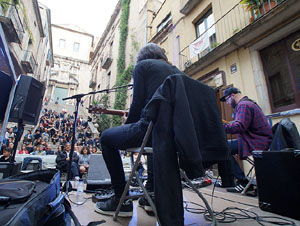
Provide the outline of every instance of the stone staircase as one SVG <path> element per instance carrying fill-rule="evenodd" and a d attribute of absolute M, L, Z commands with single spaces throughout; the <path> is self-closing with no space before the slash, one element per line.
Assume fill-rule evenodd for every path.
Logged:
<path fill-rule="evenodd" d="M 54 111 L 60 112 L 64 110 L 69 114 L 71 115 L 74 114 L 75 109 L 75 105 L 63 104 L 65 105 L 60 104 L 56 105 L 55 103 L 51 102 L 50 101 L 47 105 L 43 104 L 43 108 L 42 109 L 46 108 L 49 109 L 56 110 Z M 84 119 L 87 119 L 88 115 L 89 115 L 87 111 L 87 110 L 80 106 L 79 105 L 79 110 L 78 115 L 82 115 Z"/>

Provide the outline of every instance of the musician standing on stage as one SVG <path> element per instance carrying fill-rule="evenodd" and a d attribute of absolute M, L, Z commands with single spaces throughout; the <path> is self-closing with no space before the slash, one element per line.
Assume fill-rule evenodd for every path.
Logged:
<path fill-rule="evenodd" d="M 148 122 L 141 119 L 141 114 L 145 106 L 150 100 L 157 89 L 169 75 L 174 74 L 181 73 L 176 67 L 169 64 L 166 56 L 160 47 L 154 43 L 150 43 L 139 50 L 137 57 L 137 63 L 134 69 L 133 76 L 134 81 L 133 92 L 133 99 L 129 111 L 128 117 L 124 125 L 107 129 L 103 133 L 100 140 L 103 156 L 110 174 L 113 187 L 115 192 L 115 196 L 105 202 L 97 202 L 94 209 L 99 213 L 109 215 L 113 215 L 116 209 L 126 184 L 122 161 L 120 155 L 119 150 L 140 146 L 148 126 Z M 149 156 L 147 162 L 148 181 L 145 188 L 149 191 L 153 191 L 153 165 L 152 156 Z M 120 211 L 119 216 L 128 217 L 132 216 L 133 205 L 131 200 L 125 200 Z M 144 203 L 140 200 L 140 205 L 149 205 L 148 203 Z M 151 146 L 151 138 L 147 145 Z"/>
<path fill-rule="evenodd" d="M 225 102 L 229 105 L 234 109 L 234 120 L 228 124 L 224 124 L 226 134 L 237 134 L 237 139 L 229 141 L 229 146 L 232 155 L 238 154 L 240 159 L 244 159 L 251 155 L 253 150 L 268 150 L 269 147 L 272 141 L 272 130 L 267 118 L 262 111 L 262 110 L 257 104 L 257 103 L 242 94 L 239 89 L 233 87 L 229 87 L 224 92 L 224 96 L 219 101 Z M 227 191 L 232 192 L 239 193 L 243 191 L 248 182 L 248 180 L 236 161 L 232 156 L 234 175 L 238 181 L 236 187 L 231 188 L 227 188 Z"/>

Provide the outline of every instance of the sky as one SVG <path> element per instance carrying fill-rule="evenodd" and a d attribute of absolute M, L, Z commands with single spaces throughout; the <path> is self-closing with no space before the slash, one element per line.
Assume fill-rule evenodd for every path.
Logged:
<path fill-rule="evenodd" d="M 117 4 L 118 0 L 39 0 L 39 2 L 47 6 L 51 11 L 51 24 L 74 24 L 80 27 L 88 33 L 89 33 L 100 38 Z"/>

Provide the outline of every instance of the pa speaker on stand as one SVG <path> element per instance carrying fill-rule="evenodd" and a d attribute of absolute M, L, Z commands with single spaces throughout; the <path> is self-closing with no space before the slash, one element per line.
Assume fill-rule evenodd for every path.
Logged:
<path fill-rule="evenodd" d="M 38 121 L 42 105 L 43 98 L 45 90 L 44 86 L 41 82 L 30 76 L 20 75 L 19 81 L 16 89 L 14 98 L 11 109 L 9 121 L 12 122 L 19 122 L 20 120 L 25 124 L 29 124 L 36 125 Z"/>

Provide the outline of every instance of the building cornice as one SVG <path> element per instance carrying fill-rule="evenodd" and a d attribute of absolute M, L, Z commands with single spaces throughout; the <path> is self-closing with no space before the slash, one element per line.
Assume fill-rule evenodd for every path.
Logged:
<path fill-rule="evenodd" d="M 70 28 L 66 28 L 66 27 L 60 25 L 52 24 L 52 27 L 56 27 L 57 28 L 66 30 L 72 32 L 77 33 L 88 36 L 92 38 L 92 43 L 94 39 L 94 35 L 88 33 L 75 30 Z"/>

